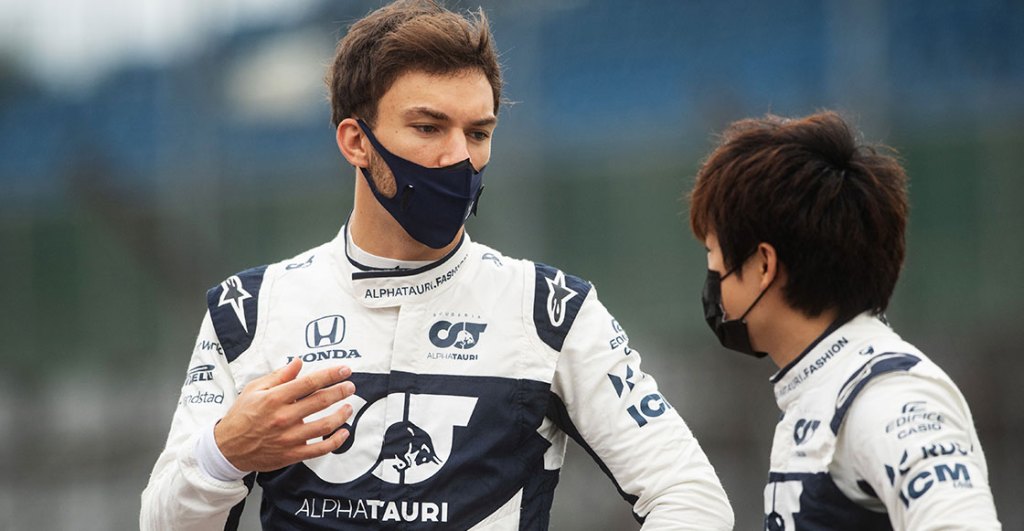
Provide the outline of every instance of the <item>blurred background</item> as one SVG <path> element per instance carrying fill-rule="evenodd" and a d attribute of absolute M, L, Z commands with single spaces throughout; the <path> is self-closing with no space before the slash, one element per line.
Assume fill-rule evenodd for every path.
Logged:
<path fill-rule="evenodd" d="M 1024 411 L 1022 344 L 1024 335 L 1024 3 L 1016 0 L 684 1 L 493 0 L 481 2 L 491 18 L 505 69 L 507 90 L 480 215 L 468 225 L 474 238 L 516 256 L 547 262 L 593 281 L 668 396 L 702 442 L 734 503 L 738 529 L 759 529 L 772 432 L 779 413 L 768 380 L 774 366 L 721 350 L 702 320 L 699 297 L 706 270 L 704 250 L 689 233 L 683 196 L 717 132 L 733 119 L 769 113 L 800 116 L 825 107 L 841 109 L 870 139 L 898 148 L 911 178 L 912 213 L 906 266 L 888 316 L 898 331 L 932 357 L 957 381 L 973 409 L 1001 519 L 1007 529 L 1024 529 Z M 322 77 L 336 41 L 351 22 L 381 4 L 379 0 L 237 0 L 210 2 L 155 0 L 0 0 L 0 530 L 115 530 L 137 528 L 139 496 L 164 440 L 205 305 L 204 290 L 238 270 L 291 256 L 331 238 L 349 213 L 353 173 L 335 149 Z M 586 454 L 571 447 L 555 502 L 552 530 L 636 529 L 628 508 Z M 248 504 L 244 526 L 255 530 L 257 502 Z M 463 10 L 479 5 L 469 0 L 448 4 Z"/>

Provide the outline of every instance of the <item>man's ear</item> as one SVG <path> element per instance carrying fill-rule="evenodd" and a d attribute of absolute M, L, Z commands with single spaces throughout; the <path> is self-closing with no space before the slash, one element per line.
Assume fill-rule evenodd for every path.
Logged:
<path fill-rule="evenodd" d="M 339 150 L 349 163 L 358 168 L 365 168 L 369 166 L 369 153 L 365 135 L 355 119 L 350 117 L 343 120 L 339 123 L 336 132 L 336 142 Z"/>
<path fill-rule="evenodd" d="M 757 272 L 760 277 L 760 287 L 765 290 L 780 273 L 778 258 L 775 248 L 769 243 L 763 242 L 758 245 L 757 250 L 755 254 L 757 262 Z"/>

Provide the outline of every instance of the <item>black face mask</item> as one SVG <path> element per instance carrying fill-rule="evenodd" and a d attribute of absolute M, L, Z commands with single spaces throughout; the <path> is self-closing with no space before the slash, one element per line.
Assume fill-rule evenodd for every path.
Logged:
<path fill-rule="evenodd" d="M 702 295 L 702 302 L 706 321 L 722 345 L 727 349 L 760 358 L 765 357 L 768 353 L 755 351 L 751 345 L 745 318 L 767 291 L 771 284 L 765 288 L 742 315 L 738 319 L 730 320 L 725 320 L 725 313 L 722 303 L 721 282 L 739 268 L 742 263 L 722 276 L 716 271 L 708 270 L 707 276 Z"/>
<path fill-rule="evenodd" d="M 428 168 L 395 155 L 382 146 L 365 121 L 359 120 L 358 124 L 392 173 L 398 193 L 389 199 L 378 190 L 367 167 L 360 169 L 376 199 L 411 237 L 423 244 L 434 249 L 440 249 L 452 242 L 471 214 L 475 214 L 480 196 L 483 190 L 482 177 L 483 168 L 477 172 L 468 159 L 450 166 L 439 168 Z"/>

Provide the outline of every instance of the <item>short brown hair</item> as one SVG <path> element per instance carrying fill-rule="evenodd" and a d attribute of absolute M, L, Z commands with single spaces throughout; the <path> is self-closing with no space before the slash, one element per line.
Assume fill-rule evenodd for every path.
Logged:
<path fill-rule="evenodd" d="M 905 250 L 904 236 L 908 213 L 905 173 L 891 148 L 859 144 L 854 133 L 838 114 L 827 111 L 794 120 L 774 116 L 733 122 L 722 135 L 721 142 L 700 167 L 690 197 L 690 221 L 693 234 L 702 241 L 713 232 L 719 241 L 726 269 L 741 265 L 761 241 L 773 244 L 788 281 L 782 292 L 788 304 L 812 317 L 828 309 L 837 309 L 841 319 L 868 310 L 881 314 L 886 308 L 902 266 Z"/>
<path fill-rule="evenodd" d="M 400 75 L 409 71 L 421 71 L 431 74 L 445 75 L 468 69 L 478 69 L 484 73 L 492 88 L 494 99 L 494 113 L 498 113 L 502 86 L 501 73 L 488 22 L 482 9 L 469 17 L 451 12 L 432 0 L 401 0 L 380 8 L 354 23 L 338 44 L 334 60 L 326 75 L 332 110 L 332 122 L 335 127 L 345 118 L 357 116 L 371 124 L 375 122 L 378 102 Z"/>

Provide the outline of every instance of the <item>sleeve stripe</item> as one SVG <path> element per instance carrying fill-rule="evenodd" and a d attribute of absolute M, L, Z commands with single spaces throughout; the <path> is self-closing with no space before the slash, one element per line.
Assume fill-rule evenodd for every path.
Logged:
<path fill-rule="evenodd" d="M 921 361 L 917 356 L 904 353 L 886 352 L 873 357 L 868 361 L 844 383 L 837 396 L 835 413 L 830 425 L 833 434 L 837 434 L 846 415 L 856 397 L 869 382 L 876 377 L 886 373 L 898 371 L 907 371 Z"/>
<path fill-rule="evenodd" d="M 573 423 L 563 402 L 555 393 L 551 392 L 547 412 L 547 416 L 563 431 L 568 435 L 588 453 L 599 467 L 610 479 L 622 498 L 634 507 L 640 497 L 625 492 L 609 469 L 597 454 L 583 438 Z M 633 511 L 634 518 L 642 525 L 646 518 Z"/>

